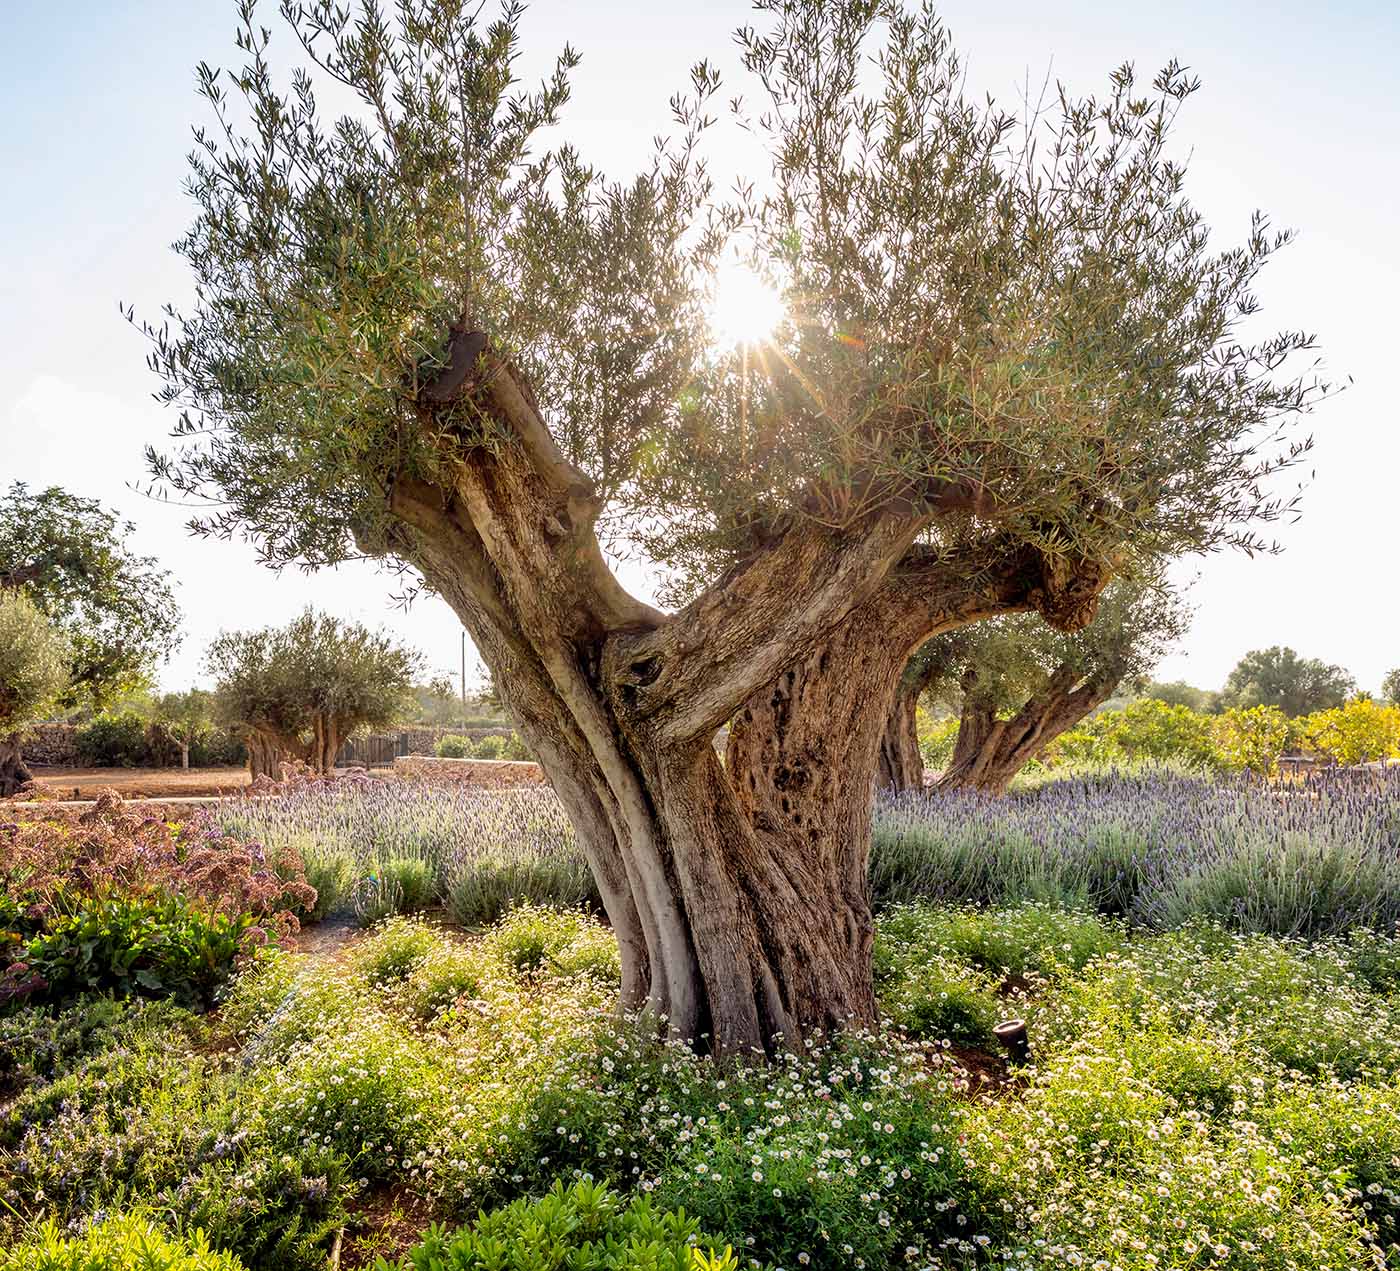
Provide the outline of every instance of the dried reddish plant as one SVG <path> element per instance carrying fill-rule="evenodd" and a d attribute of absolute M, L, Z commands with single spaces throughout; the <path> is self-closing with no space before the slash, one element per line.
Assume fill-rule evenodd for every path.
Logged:
<path fill-rule="evenodd" d="M 40 820 L 0 824 L 0 891 L 39 924 L 54 909 L 71 907 L 86 898 L 113 895 L 177 894 L 230 917 L 249 913 L 256 921 L 249 934 L 253 943 L 289 942 L 299 928 L 296 913 L 313 907 L 317 893 L 306 881 L 303 863 L 294 849 L 282 847 L 270 856 L 260 844 L 241 841 L 198 819 L 178 827 L 154 817 L 135 815 L 115 792 L 105 792 L 91 809 L 75 818 L 45 813 Z"/>

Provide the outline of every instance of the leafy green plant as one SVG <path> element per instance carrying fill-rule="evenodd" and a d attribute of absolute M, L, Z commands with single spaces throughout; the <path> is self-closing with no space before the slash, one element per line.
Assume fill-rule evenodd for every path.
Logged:
<path fill-rule="evenodd" d="M 989 1046 L 992 1042 L 992 1029 L 1000 1013 L 991 978 L 953 960 L 932 954 L 918 964 L 906 964 L 899 975 L 886 985 L 881 995 L 882 1006 L 891 1019 L 913 1037 Z"/>
<path fill-rule="evenodd" d="M 434 754 L 440 758 L 447 758 L 458 759 L 470 757 L 472 752 L 472 743 L 469 738 L 455 734 L 446 734 L 438 739 L 434 747 Z"/>
<path fill-rule="evenodd" d="M 135 1215 L 113 1217 L 76 1236 L 62 1232 L 54 1222 L 47 1223 L 35 1236 L 7 1250 L 0 1248 L 0 1271 L 242 1271 L 243 1264 L 232 1255 L 214 1250 L 201 1230 L 183 1239 L 166 1235 L 149 1219 Z"/>
<path fill-rule="evenodd" d="M 339 910 L 347 903 L 356 879 L 357 864 L 349 852 L 313 849 L 305 854 L 305 875 L 307 883 L 316 891 L 316 901 L 305 916 L 318 921 Z"/>
<path fill-rule="evenodd" d="M 502 758 L 506 747 L 506 740 L 496 735 L 489 735 L 482 738 L 474 745 L 472 757 L 487 760 L 493 760 Z"/>
<path fill-rule="evenodd" d="M 88 992 L 169 996 L 188 1003 L 204 1002 L 229 971 L 252 917 L 246 914 L 234 916 L 209 911 L 179 896 L 110 898 L 85 902 L 76 911 L 52 921 L 45 933 L 32 938 L 11 970 L 43 981 L 21 996 L 25 1000 L 61 1001 Z"/>
<path fill-rule="evenodd" d="M 700 1233 L 699 1224 L 682 1210 L 660 1211 L 644 1197 L 625 1203 L 606 1187 L 581 1180 L 568 1187 L 559 1182 L 539 1201 L 519 1200 L 451 1234 L 436 1225 L 427 1232 L 421 1244 L 395 1265 L 377 1258 L 376 1271 L 509 1271 L 536 1271 L 545 1266 L 562 1271 L 737 1271 L 739 1264 L 732 1251 Z"/>
<path fill-rule="evenodd" d="M 379 874 L 386 879 L 391 880 L 398 889 L 401 912 L 414 913 L 422 910 L 434 901 L 436 886 L 436 875 L 431 862 L 420 856 L 390 856 L 379 865 Z"/>

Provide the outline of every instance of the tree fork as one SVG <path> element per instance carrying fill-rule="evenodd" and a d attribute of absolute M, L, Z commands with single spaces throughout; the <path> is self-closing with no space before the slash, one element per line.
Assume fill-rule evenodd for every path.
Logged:
<path fill-rule="evenodd" d="M 666 616 L 626 594 L 605 564 L 592 526 L 599 507 L 587 479 L 560 455 L 522 378 L 480 341 L 475 374 L 452 376 L 452 391 L 418 394 L 427 433 L 440 440 L 441 466 L 432 480 L 401 476 L 389 488 L 392 545 L 452 605 L 477 644 L 577 829 L 623 948 L 625 1001 L 663 1014 L 673 1035 L 707 1042 L 721 1054 L 748 1054 L 850 1022 L 875 1022 L 870 963 L 871 921 L 863 877 L 876 753 L 889 697 L 909 652 L 931 629 L 1033 604 L 1065 603 L 1076 588 L 1021 551 L 991 585 L 958 592 L 956 575 L 912 542 L 932 511 L 901 509 L 844 533 L 803 525 L 763 542 L 681 612 Z M 847 751 L 852 763 L 829 762 L 798 800 L 810 815 L 794 817 L 772 793 L 787 758 L 766 764 L 763 799 L 741 785 L 748 758 L 726 774 L 709 741 L 744 702 L 759 700 L 796 667 L 809 667 L 802 718 L 835 718 L 829 748 Z M 464 405 L 505 440 L 489 449 L 451 440 Z M 745 735 L 757 764 L 774 723 L 752 713 Z M 881 639 L 866 639 L 877 611 L 886 630 Z M 1091 609 L 1098 583 L 1072 601 Z"/>

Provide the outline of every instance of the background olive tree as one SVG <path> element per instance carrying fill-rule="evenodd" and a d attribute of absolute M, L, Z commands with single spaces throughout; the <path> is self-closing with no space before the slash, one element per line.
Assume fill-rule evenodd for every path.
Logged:
<path fill-rule="evenodd" d="M 201 735 L 212 726 L 214 718 L 214 695 L 207 690 L 195 688 L 187 690 L 161 693 L 153 698 L 149 708 L 149 716 L 156 731 L 178 750 L 182 769 L 190 768 L 190 751 Z"/>
<path fill-rule="evenodd" d="M 1118 580 L 1106 589 L 1093 622 L 1076 633 L 1057 632 L 1032 614 L 997 618 L 930 639 L 910 661 L 893 704 L 882 752 L 881 785 L 898 790 L 923 788 L 924 776 L 916 729 L 916 711 L 920 695 L 957 712 L 958 728 L 950 762 L 937 781 L 939 788 L 974 788 L 997 794 L 1006 792 L 1013 778 L 1059 736 L 1085 719 L 1126 683 L 1136 688 L 1187 627 L 1188 611 L 1159 578 L 1145 581 Z"/>
<path fill-rule="evenodd" d="M 1381 690 L 1383 698 L 1390 703 L 1400 707 L 1400 666 L 1388 672 L 1383 680 Z"/>
<path fill-rule="evenodd" d="M 33 778 L 22 758 L 20 746 L 25 730 L 46 717 L 68 686 L 71 651 L 63 637 L 23 590 L 15 588 L 0 590 L 0 797 L 12 796 Z"/>
<path fill-rule="evenodd" d="M 253 539 L 271 564 L 323 565 L 368 552 L 411 570 L 458 613 L 575 824 L 622 948 L 624 1002 L 654 1009 L 676 1034 L 737 1052 L 875 1015 L 865 874 L 872 788 L 888 707 L 909 654 L 934 634 L 998 614 L 1033 610 L 1063 630 L 1084 625 L 1112 576 L 1178 552 L 1261 546 L 1252 527 L 1293 510 L 1268 481 L 1307 447 L 1284 434 L 1321 388 L 1284 365 L 1312 344 L 1300 331 L 1253 338 L 1254 278 L 1285 237 L 1257 217 L 1239 246 L 1213 250 L 1169 144 L 1173 119 L 1197 85 L 1174 64 L 1145 88 L 1120 67 L 1101 96 L 1063 93 L 1028 120 L 963 95 L 960 61 L 934 13 L 873 0 L 763 0 L 757 27 L 739 32 L 738 121 L 768 153 L 770 174 L 752 187 L 711 178 L 722 76 L 704 61 L 672 103 L 675 127 L 633 177 L 609 180 L 558 134 L 579 56 L 567 46 L 541 85 L 516 82 L 521 5 L 507 1 L 495 16 L 451 0 L 283 4 L 297 69 L 280 81 L 251 0 L 241 5 L 238 70 L 198 69 L 209 117 L 190 160 L 194 223 L 179 247 L 199 287 L 195 305 L 146 330 L 166 400 L 181 411 L 173 452 L 150 456 L 157 486 L 215 499 L 202 530 Z M 738 257 L 781 292 L 786 315 L 764 339 L 719 344 L 706 323 L 717 272 Z M 606 561 L 610 547 L 650 561 L 670 609 L 627 593 Z M 317 90 L 330 83 L 347 113 L 329 118 Z M 732 720 L 724 766 L 710 739 Z"/>
<path fill-rule="evenodd" d="M 208 649 L 207 668 L 216 681 L 214 704 L 219 721 L 245 738 L 252 776 L 281 780 L 286 761 L 293 758 L 319 773 L 329 773 L 343 742 L 358 730 L 391 725 L 411 702 L 411 689 L 421 656 L 387 635 L 309 609 L 285 627 L 221 634 Z"/>

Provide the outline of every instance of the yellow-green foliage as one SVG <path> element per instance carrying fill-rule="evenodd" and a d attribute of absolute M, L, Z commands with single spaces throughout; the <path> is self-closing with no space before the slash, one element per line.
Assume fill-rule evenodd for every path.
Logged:
<path fill-rule="evenodd" d="M 1343 765 L 1400 757 L 1400 705 L 1383 705 L 1371 699 L 1355 698 L 1341 707 L 1315 713 L 1294 722 L 1295 734 L 1303 749 L 1328 756 Z"/>
<path fill-rule="evenodd" d="M 1196 767 L 1214 764 L 1216 751 L 1211 738 L 1211 718 L 1184 707 L 1146 698 L 1117 711 L 1105 711 L 1062 735 L 1046 752 L 1046 762 L 1103 765 L 1148 761 L 1179 761 Z"/>
<path fill-rule="evenodd" d="M 0 1271 L 241 1271 L 242 1265 L 234 1256 L 211 1249 L 202 1232 L 197 1231 L 187 1240 L 172 1240 L 146 1219 L 131 1216 L 111 1218 L 77 1236 L 63 1234 L 55 1223 L 46 1224 L 33 1239 L 8 1249 L 0 1247 Z"/>
<path fill-rule="evenodd" d="M 1289 719 L 1275 706 L 1259 706 L 1247 709 L 1231 708 L 1211 722 L 1211 739 L 1215 748 L 1217 766 L 1232 770 L 1247 770 L 1264 775 L 1274 772 L 1279 758 L 1288 746 L 1291 732 Z"/>
<path fill-rule="evenodd" d="M 959 725 L 958 717 L 934 718 L 921 707 L 918 711 L 916 727 L 919 747 L 925 763 L 933 768 L 942 768 L 950 761 L 956 741 Z"/>
<path fill-rule="evenodd" d="M 1346 765 L 1400 757 L 1400 706 L 1382 704 L 1368 698 L 1355 698 L 1340 707 L 1289 720 L 1277 707 L 1232 708 L 1216 716 L 1152 699 L 1135 702 L 1121 710 L 1103 712 L 1063 735 L 1045 752 L 1045 763 L 1066 766 L 1112 766 L 1147 761 L 1171 761 L 1202 768 L 1272 774 L 1285 750 L 1295 749 Z"/>

